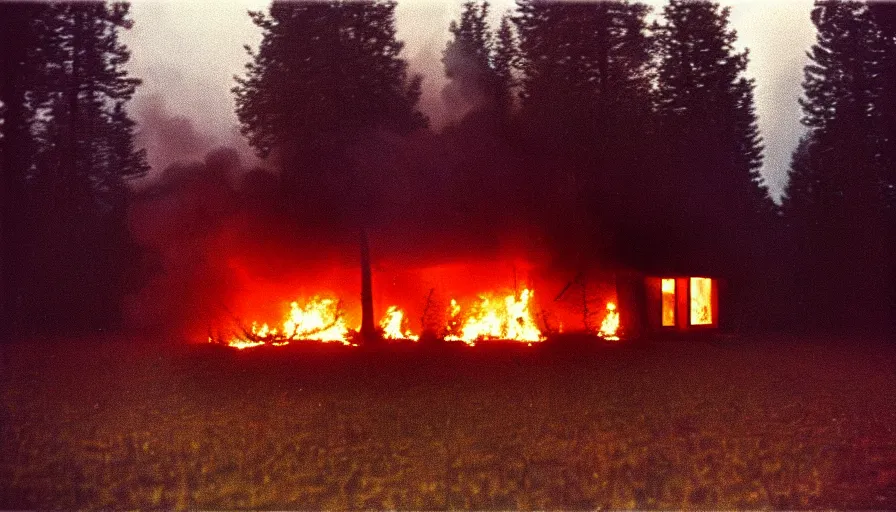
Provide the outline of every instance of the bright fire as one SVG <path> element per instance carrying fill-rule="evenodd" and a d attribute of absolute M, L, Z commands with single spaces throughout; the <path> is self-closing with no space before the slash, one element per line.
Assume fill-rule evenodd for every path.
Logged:
<path fill-rule="evenodd" d="M 460 333 L 451 333 L 451 327 L 458 324 L 457 319 L 461 311 L 460 307 L 456 301 L 452 300 L 451 305 L 449 327 L 449 334 L 445 340 L 459 340 L 472 345 L 478 340 L 489 339 L 496 339 L 529 342 L 538 342 L 544 339 L 531 314 L 530 307 L 533 292 L 525 288 L 520 294 L 518 299 L 515 294 L 499 298 L 481 296 L 479 303 L 471 307 L 467 317 L 460 325 Z"/>
<path fill-rule="evenodd" d="M 463 308 L 456 299 L 451 299 L 445 315 L 445 324 L 442 334 L 445 341 L 460 341 L 472 346 L 483 340 L 505 340 L 532 343 L 546 340 L 533 315 L 533 290 L 525 289 L 518 294 L 513 293 L 505 295 L 485 294 L 479 296 L 477 300 Z M 289 310 L 280 324 L 272 327 L 267 323 L 260 324 L 253 322 L 249 328 L 240 328 L 238 332 L 225 337 L 209 338 L 210 342 L 222 342 L 239 350 L 263 345 L 282 346 L 298 340 L 310 340 L 350 345 L 353 332 L 348 329 L 341 303 L 334 299 L 315 297 L 303 305 L 296 301 L 291 303 Z M 419 337 L 409 326 L 409 320 L 404 310 L 393 304 L 387 310 L 379 325 L 383 339 L 419 341 Z M 618 308 L 614 302 L 608 302 L 598 335 L 606 340 L 617 340 L 620 321 Z"/>
<path fill-rule="evenodd" d="M 346 343 L 346 335 L 348 331 L 338 302 L 332 299 L 320 299 L 316 297 L 303 308 L 299 308 L 298 302 L 292 302 L 289 316 L 282 326 L 289 339 L 299 339 Z"/>
<path fill-rule="evenodd" d="M 615 303 L 609 302 L 606 306 L 607 313 L 603 320 L 598 334 L 605 339 L 610 340 L 619 340 L 617 334 L 619 327 L 619 313 Z"/>
<path fill-rule="evenodd" d="M 288 345 L 291 341 L 308 340 L 349 344 L 347 337 L 348 332 L 339 302 L 333 299 L 315 297 L 301 308 L 298 302 L 290 303 L 290 310 L 283 321 L 282 326 L 271 328 L 266 322 L 260 326 L 254 321 L 248 330 L 244 329 L 242 333 L 233 335 L 227 342 L 229 346 L 241 349 L 249 348 L 267 344 L 278 346 Z"/>
<path fill-rule="evenodd" d="M 691 298 L 690 309 L 690 321 L 691 325 L 709 325 L 713 323 L 712 312 L 712 280 L 708 278 L 691 277 L 690 280 L 690 294 Z"/>
<path fill-rule="evenodd" d="M 384 339 L 399 340 L 406 339 L 415 341 L 419 340 L 419 336 L 412 333 L 411 329 L 407 329 L 407 319 L 403 311 L 396 306 L 390 306 L 387 310 L 385 317 L 379 323 Z"/>
<path fill-rule="evenodd" d="M 676 304 L 675 287 L 676 289 L 675 279 L 669 278 L 665 278 L 661 280 L 662 306 L 662 326 L 675 326 L 676 322 L 675 313 Z"/>

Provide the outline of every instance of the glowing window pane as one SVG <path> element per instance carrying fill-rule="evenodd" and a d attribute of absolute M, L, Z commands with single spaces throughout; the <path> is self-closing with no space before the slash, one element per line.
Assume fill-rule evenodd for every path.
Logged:
<path fill-rule="evenodd" d="M 713 323 L 712 312 L 712 280 L 708 278 L 690 278 L 690 321 L 691 325 L 708 325 Z"/>
<path fill-rule="evenodd" d="M 662 326 L 675 326 L 675 307 L 676 303 L 675 296 L 675 279 L 662 279 L 661 285 L 662 295 Z"/>

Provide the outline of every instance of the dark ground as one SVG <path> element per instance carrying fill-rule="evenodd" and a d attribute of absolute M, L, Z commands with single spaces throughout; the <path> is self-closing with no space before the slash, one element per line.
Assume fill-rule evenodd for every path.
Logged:
<path fill-rule="evenodd" d="M 402 350 L 373 353 L 338 347 L 314 350 L 287 348 L 239 352 L 221 348 L 118 340 L 63 340 L 0 344 L 0 508 L 285 508 L 289 509 L 406 508 L 592 509 L 597 508 L 896 508 L 896 352 L 893 343 L 783 338 L 753 339 L 731 337 L 712 340 L 679 340 L 566 353 L 549 352 L 542 347 L 466 348 L 439 353 Z"/>

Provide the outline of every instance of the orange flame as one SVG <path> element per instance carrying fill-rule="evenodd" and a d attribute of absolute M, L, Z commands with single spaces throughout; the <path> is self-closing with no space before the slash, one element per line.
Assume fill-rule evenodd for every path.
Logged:
<path fill-rule="evenodd" d="M 259 341 L 250 341 L 234 339 L 228 342 L 228 346 L 241 350 L 254 347 L 260 346 L 266 343 Z"/>
<path fill-rule="evenodd" d="M 272 328 L 265 322 L 260 327 L 257 322 L 253 322 L 249 330 L 241 335 L 235 334 L 225 341 L 227 345 L 241 350 L 267 344 L 278 346 L 288 345 L 291 341 L 308 340 L 348 344 L 347 337 L 348 330 L 340 310 L 339 303 L 332 299 L 323 299 L 315 297 L 302 307 L 295 301 L 290 304 L 290 310 L 279 328 Z"/>
<path fill-rule="evenodd" d="M 419 336 L 414 334 L 406 328 L 407 320 L 403 311 L 394 305 L 388 308 L 385 317 L 381 320 L 380 325 L 384 339 L 397 340 L 406 339 L 415 341 L 419 340 Z"/>
<path fill-rule="evenodd" d="M 300 309 L 297 302 L 292 302 L 289 315 L 283 326 L 283 331 L 291 339 L 297 339 L 314 340 L 328 342 L 340 342 L 347 344 L 346 337 L 348 330 L 336 300 L 315 298 Z"/>
<path fill-rule="evenodd" d="M 607 313 L 602 321 L 598 335 L 605 339 L 614 341 L 619 340 L 617 333 L 620 324 L 619 313 L 616 304 L 612 302 L 608 302 L 606 306 Z"/>
<path fill-rule="evenodd" d="M 460 341 L 472 347 L 482 340 L 508 340 L 531 344 L 545 340 L 532 312 L 534 292 L 528 288 L 517 294 L 512 293 L 507 295 L 484 294 L 479 296 L 478 300 L 464 308 L 456 299 L 451 299 L 444 326 L 443 337 L 446 341 Z M 316 296 L 302 305 L 297 301 L 291 302 L 289 310 L 280 324 L 273 327 L 266 323 L 252 323 L 250 328 L 226 338 L 209 338 L 209 342 L 221 342 L 241 350 L 263 345 L 282 346 L 301 340 L 309 340 L 340 343 L 344 345 L 354 345 L 338 300 Z M 379 324 L 383 338 L 389 340 L 419 340 L 419 335 L 409 329 L 406 312 L 396 305 L 388 307 Z M 616 302 L 607 302 L 606 311 L 597 334 L 607 340 L 619 340 L 620 317 Z"/>
<path fill-rule="evenodd" d="M 532 290 L 524 289 L 518 298 L 513 294 L 498 299 L 485 296 L 480 296 L 480 302 L 472 307 L 466 319 L 461 325 L 458 333 L 450 333 L 445 339 L 451 341 L 461 341 L 474 346 L 476 341 L 486 339 L 497 339 L 527 342 L 538 342 L 544 339 L 530 312 L 530 304 L 533 294 Z M 455 300 L 452 300 L 449 315 L 449 333 L 458 322 L 460 307 Z"/>
<path fill-rule="evenodd" d="M 712 312 L 712 280 L 708 278 L 691 277 L 690 280 L 690 323 L 693 325 L 709 325 L 713 323 Z"/>

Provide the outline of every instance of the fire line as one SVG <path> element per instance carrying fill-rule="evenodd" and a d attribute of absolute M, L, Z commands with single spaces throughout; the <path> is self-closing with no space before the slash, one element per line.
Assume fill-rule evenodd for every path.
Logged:
<path fill-rule="evenodd" d="M 456 299 L 452 298 L 445 314 L 445 321 L 440 338 L 450 342 L 461 342 L 473 347 L 480 341 L 492 340 L 513 341 L 530 344 L 544 341 L 546 337 L 537 324 L 533 309 L 534 290 L 526 289 L 517 294 L 482 294 L 464 307 Z M 340 300 L 315 296 L 303 303 L 296 301 L 290 303 L 289 310 L 279 324 L 252 322 L 248 328 L 240 326 L 232 333 L 222 336 L 209 336 L 209 342 L 220 343 L 240 350 L 262 346 L 284 346 L 296 342 L 314 342 L 356 345 L 353 340 L 361 328 L 349 329 Z M 378 334 L 383 340 L 418 342 L 421 335 L 410 328 L 408 315 L 398 305 L 390 305 L 378 325 Z M 618 308 L 614 302 L 607 302 L 605 315 L 596 335 L 606 340 L 617 341 L 620 322 Z"/>

